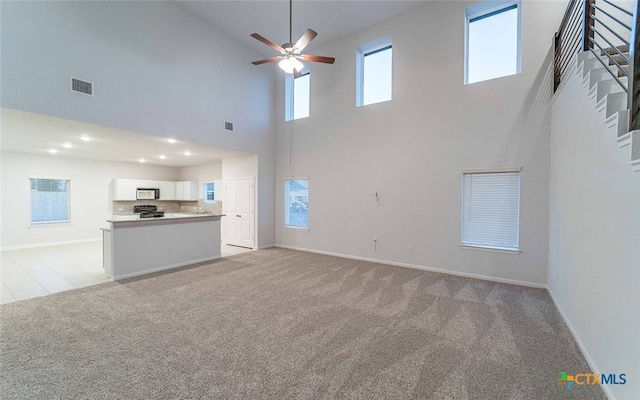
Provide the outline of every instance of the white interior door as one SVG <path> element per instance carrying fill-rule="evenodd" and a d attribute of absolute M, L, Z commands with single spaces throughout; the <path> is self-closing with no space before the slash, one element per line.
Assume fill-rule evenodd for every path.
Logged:
<path fill-rule="evenodd" d="M 230 179 L 226 181 L 227 207 L 226 218 L 227 224 L 227 244 L 251 248 L 255 248 L 255 241 L 254 228 L 255 224 L 254 211 L 255 198 L 254 189 L 254 182 L 253 178 L 245 178 L 243 179 Z"/>

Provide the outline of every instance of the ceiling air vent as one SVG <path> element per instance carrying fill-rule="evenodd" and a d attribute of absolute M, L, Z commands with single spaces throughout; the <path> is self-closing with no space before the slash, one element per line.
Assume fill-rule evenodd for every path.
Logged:
<path fill-rule="evenodd" d="M 75 78 L 71 78 L 71 90 L 75 92 L 86 94 L 92 96 L 93 96 L 93 83 L 85 81 L 80 80 Z"/>
<path fill-rule="evenodd" d="M 225 121 L 225 130 L 232 131 L 234 130 L 233 125 L 233 123 Z"/>

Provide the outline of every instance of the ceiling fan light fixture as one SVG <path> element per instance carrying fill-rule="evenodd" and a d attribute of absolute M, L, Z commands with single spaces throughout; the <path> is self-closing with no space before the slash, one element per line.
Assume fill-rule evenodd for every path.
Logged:
<path fill-rule="evenodd" d="M 295 71 L 299 72 L 303 69 L 304 65 L 294 57 L 288 57 L 281 60 L 278 65 L 284 71 L 291 74 Z"/>

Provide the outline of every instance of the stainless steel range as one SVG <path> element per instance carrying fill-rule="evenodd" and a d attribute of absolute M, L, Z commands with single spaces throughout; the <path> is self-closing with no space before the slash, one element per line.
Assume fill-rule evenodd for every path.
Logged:
<path fill-rule="evenodd" d="M 153 205 L 135 205 L 133 211 L 140 214 L 140 218 L 157 218 L 165 216 L 163 211 L 157 211 L 157 206 Z"/>

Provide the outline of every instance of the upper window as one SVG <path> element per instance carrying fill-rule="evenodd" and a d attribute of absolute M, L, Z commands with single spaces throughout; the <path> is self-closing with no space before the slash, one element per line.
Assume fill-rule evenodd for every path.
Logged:
<path fill-rule="evenodd" d="M 208 182 L 203 184 L 203 191 L 204 195 L 203 202 L 206 203 L 215 203 L 215 198 L 214 183 L 212 182 Z"/>
<path fill-rule="evenodd" d="M 58 223 L 65 223 L 70 222 L 70 181 L 63 179 L 46 179 L 30 178 L 31 190 L 31 224 Z"/>
<path fill-rule="evenodd" d="M 308 229 L 308 227 L 309 179 L 285 179 L 285 214 L 284 223 L 285 227 Z"/>
<path fill-rule="evenodd" d="M 508 1 L 486 1 L 466 8 L 465 84 L 473 83 L 505 76 L 521 73 L 521 55 L 520 0 L 510 0 Z"/>
<path fill-rule="evenodd" d="M 391 37 L 385 37 L 357 47 L 356 72 L 357 77 L 356 90 L 356 105 L 360 106 L 387 101 L 392 99 L 392 50 Z"/>
<path fill-rule="evenodd" d="M 285 89 L 286 93 L 285 98 L 285 121 L 287 121 L 309 117 L 310 85 L 310 73 L 306 73 L 294 78 L 293 75 L 288 75 L 285 82 Z"/>
<path fill-rule="evenodd" d="M 519 247 L 520 176 L 520 169 L 516 168 L 498 171 L 463 172 L 462 203 L 462 223 L 461 244 L 467 246 L 506 250 L 518 251 Z"/>

